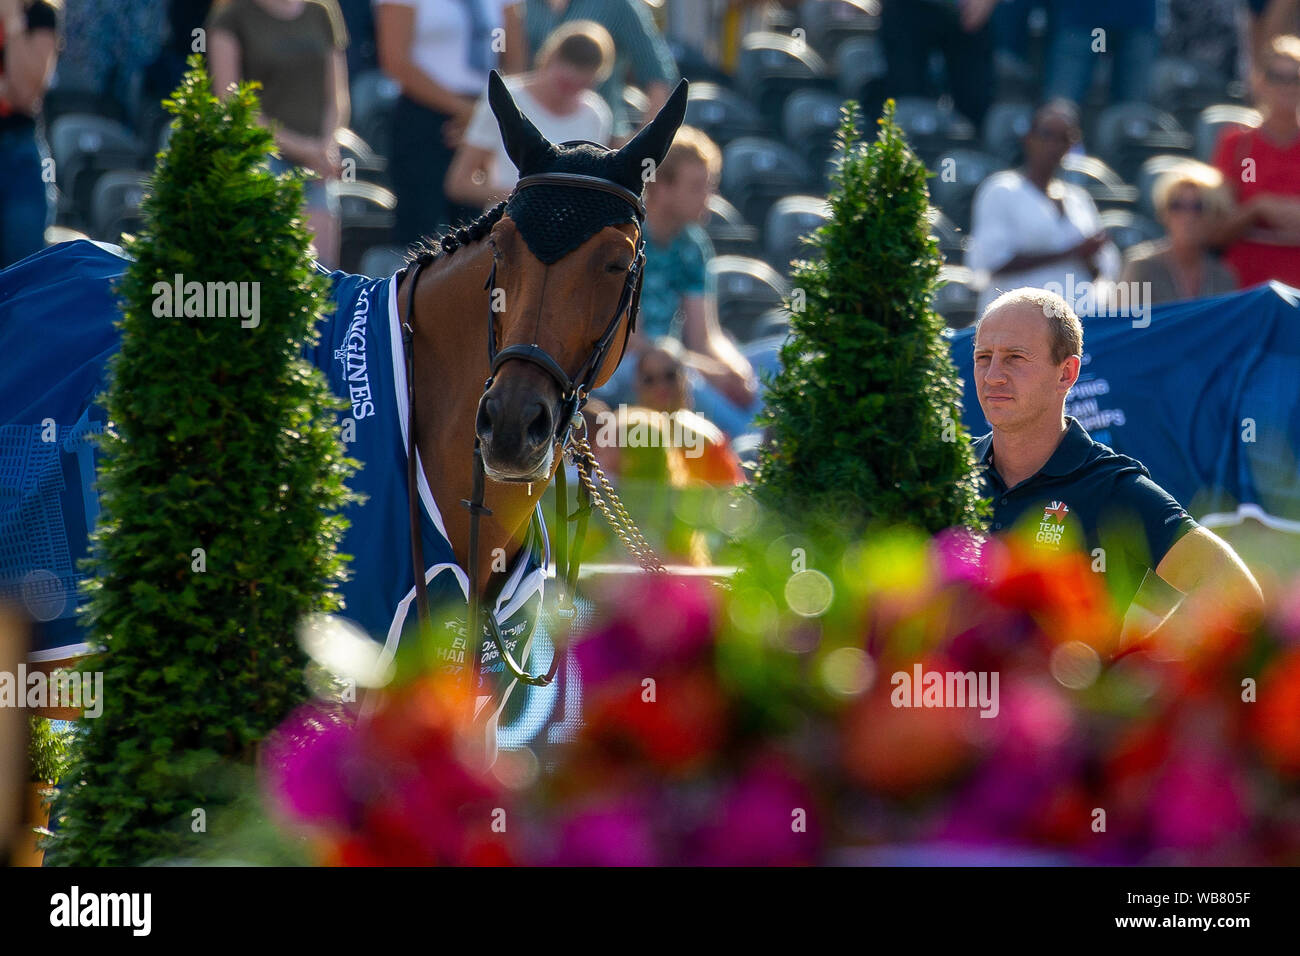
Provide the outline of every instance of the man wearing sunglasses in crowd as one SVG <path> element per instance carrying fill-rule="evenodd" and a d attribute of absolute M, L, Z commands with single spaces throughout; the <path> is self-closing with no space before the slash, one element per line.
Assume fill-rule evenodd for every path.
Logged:
<path fill-rule="evenodd" d="M 1262 52 L 1252 78 L 1257 106 L 1263 118 L 1258 128 L 1233 127 L 1225 131 L 1215 152 L 1214 165 L 1222 174 L 1233 203 L 1230 212 L 1219 218 L 1211 231 L 1210 243 L 1224 249 L 1224 260 L 1233 270 L 1244 288 L 1274 279 L 1300 287 L 1300 36 L 1286 35 L 1274 38 L 1268 49 Z"/>
<path fill-rule="evenodd" d="M 1081 138 L 1077 109 L 1068 100 L 1054 100 L 1039 108 L 1023 141 L 1024 163 L 1018 168 L 995 173 L 980 184 L 973 200 L 971 234 L 965 262 L 985 284 L 977 306 L 980 313 L 1003 291 L 1021 287 L 1070 289 L 1084 283 L 1118 279 L 1121 263 L 1119 251 L 1103 231 L 1098 210 L 1085 189 L 1057 178 L 1063 158 Z"/>

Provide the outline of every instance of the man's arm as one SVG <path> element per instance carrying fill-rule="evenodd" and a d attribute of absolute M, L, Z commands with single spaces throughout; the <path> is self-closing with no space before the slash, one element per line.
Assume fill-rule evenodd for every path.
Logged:
<path fill-rule="evenodd" d="M 1152 630 L 1141 639 L 1142 643 L 1178 647 L 1187 637 L 1200 633 L 1209 621 L 1221 619 L 1225 610 L 1234 622 L 1253 623 L 1264 607 L 1262 591 L 1252 574 L 1230 545 L 1206 528 L 1198 526 L 1179 538 L 1160 561 L 1155 570 L 1160 577 L 1185 596 L 1178 605 Z"/>

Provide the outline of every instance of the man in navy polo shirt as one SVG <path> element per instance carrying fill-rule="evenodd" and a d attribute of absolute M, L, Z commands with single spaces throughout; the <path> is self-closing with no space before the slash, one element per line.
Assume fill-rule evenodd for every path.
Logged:
<path fill-rule="evenodd" d="M 990 304 L 977 325 L 974 341 L 974 372 L 980 405 L 993 431 L 973 442 L 976 456 L 983 467 L 984 494 L 992 499 L 994 533 L 1024 533 L 1036 548 L 1052 551 L 1081 548 L 1091 555 L 1093 570 L 1106 575 L 1106 584 L 1119 609 L 1127 609 L 1149 569 L 1184 597 L 1162 621 L 1155 617 L 1140 627 L 1145 639 L 1174 637 L 1198 619 L 1198 609 L 1228 606 L 1247 618 L 1262 609 L 1262 594 L 1250 571 L 1227 543 L 1197 523 L 1151 477 L 1144 465 L 1093 440 L 1075 418 L 1064 416 L 1064 399 L 1079 377 L 1083 340 L 1082 322 L 1062 297 L 1044 290 L 1024 288 L 1005 293 Z"/>

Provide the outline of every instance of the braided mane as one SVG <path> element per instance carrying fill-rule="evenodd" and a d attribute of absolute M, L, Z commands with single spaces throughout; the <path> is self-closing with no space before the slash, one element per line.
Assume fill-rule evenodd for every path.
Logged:
<path fill-rule="evenodd" d="M 463 246 L 480 240 L 488 234 L 504 213 L 506 202 L 502 201 L 482 214 L 470 224 L 452 230 L 439 238 L 425 236 L 413 246 L 408 255 L 408 262 L 426 266 L 441 257 L 450 255 Z"/>

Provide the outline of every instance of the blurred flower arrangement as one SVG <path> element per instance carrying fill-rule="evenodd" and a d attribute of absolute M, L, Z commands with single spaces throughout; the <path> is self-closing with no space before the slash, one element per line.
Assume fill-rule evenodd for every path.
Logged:
<path fill-rule="evenodd" d="M 575 739 L 539 754 L 505 751 L 491 774 L 473 773 L 462 760 L 465 706 L 452 687 L 431 676 L 384 690 L 374 717 L 357 725 L 320 704 L 300 711 L 264 748 L 263 784 L 279 819 L 309 838 L 317 862 L 347 864 L 518 863 L 576 865 L 796 865 L 835 862 L 986 862 L 1292 864 L 1300 862 L 1300 599 L 1281 599 L 1260 623 L 1205 619 L 1198 631 L 1155 646 L 1121 644 L 1119 618 L 1085 559 L 949 532 L 933 537 L 884 529 L 850 545 L 749 535 L 740 573 L 732 582 L 650 575 L 620 581 L 594 596 L 601 616 L 574 647 L 583 682 L 583 724 Z M 914 677 L 951 674 L 982 675 L 980 706 L 924 706 Z"/>

